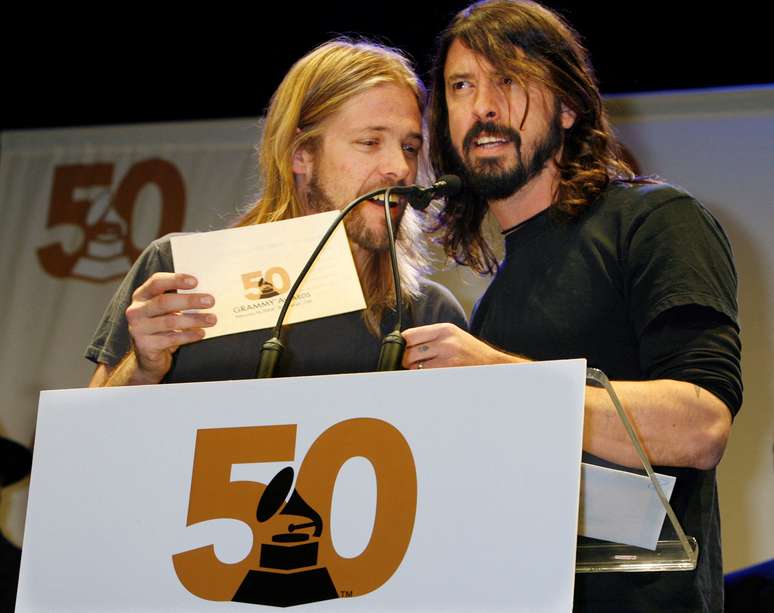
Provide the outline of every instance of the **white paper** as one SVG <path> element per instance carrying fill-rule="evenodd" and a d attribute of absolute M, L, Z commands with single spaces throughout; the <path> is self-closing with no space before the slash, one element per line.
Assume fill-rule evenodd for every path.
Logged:
<path fill-rule="evenodd" d="M 578 532 L 583 536 L 655 550 L 666 512 L 649 478 L 645 476 L 586 463 L 582 463 L 581 476 L 581 493 Z M 668 500 L 671 496 L 676 477 L 655 473 Z"/>
<path fill-rule="evenodd" d="M 171 240 L 175 271 L 197 276 L 199 284 L 192 292 L 213 294 L 216 306 L 202 311 L 217 314 L 217 325 L 204 329 L 207 338 L 274 326 L 291 287 L 322 237 L 338 215 L 338 210 L 276 222 L 202 233 L 174 236 Z M 365 302 L 344 228 L 342 224 L 331 237 L 301 284 L 287 313 L 284 323 L 294 323 L 364 309 Z"/>

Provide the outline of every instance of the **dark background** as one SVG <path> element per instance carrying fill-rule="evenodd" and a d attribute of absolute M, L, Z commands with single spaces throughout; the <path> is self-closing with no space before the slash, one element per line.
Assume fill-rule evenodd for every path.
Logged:
<path fill-rule="evenodd" d="M 232 6 L 224 3 L 187 4 L 175 10 L 129 3 L 105 3 L 76 15 L 71 7 L 4 10 L 2 39 L 3 107 L 1 129 L 12 129 L 243 117 L 262 114 L 272 92 L 292 63 L 308 50 L 339 33 L 363 33 L 408 50 L 424 75 L 428 69 L 437 33 L 467 1 L 428 2 L 396 0 L 391 2 L 332 2 L 307 6 L 294 2 Z M 582 2 L 548 2 L 577 28 L 589 49 L 604 94 L 734 86 L 774 82 L 770 27 L 759 3 L 726 3 L 715 9 L 703 2 L 608 3 L 588 1 Z"/>

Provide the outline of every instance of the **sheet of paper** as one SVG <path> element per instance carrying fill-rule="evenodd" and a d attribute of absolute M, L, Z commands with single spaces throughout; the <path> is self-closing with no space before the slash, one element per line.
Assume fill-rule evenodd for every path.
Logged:
<path fill-rule="evenodd" d="M 200 282 L 194 291 L 214 294 L 216 305 L 211 309 L 202 311 L 215 313 L 219 319 L 215 327 L 204 329 L 208 338 L 274 326 L 291 286 L 325 232 L 339 213 L 333 211 L 271 223 L 172 237 L 171 242 L 175 271 L 195 275 Z M 365 303 L 344 228 L 342 224 L 331 237 L 299 288 L 285 318 L 285 323 L 294 323 L 364 309 Z"/>
<path fill-rule="evenodd" d="M 666 513 L 649 478 L 645 476 L 586 463 L 581 464 L 581 489 L 578 533 L 588 537 L 655 550 Z M 671 476 L 656 473 L 657 478 L 666 496 L 670 499 L 676 478 Z"/>

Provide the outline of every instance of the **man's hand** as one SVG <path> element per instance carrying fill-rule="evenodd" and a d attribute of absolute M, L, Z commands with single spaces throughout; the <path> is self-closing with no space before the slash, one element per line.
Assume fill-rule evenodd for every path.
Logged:
<path fill-rule="evenodd" d="M 204 337 L 204 328 L 216 324 L 216 315 L 205 313 L 182 313 L 185 311 L 208 308 L 214 304 L 214 297 L 208 294 L 190 293 L 175 293 L 180 289 L 193 289 L 198 282 L 193 276 L 177 273 L 155 273 L 133 293 L 132 302 L 125 312 L 138 369 L 146 379 L 160 381 L 171 367 L 172 355 L 179 346 L 197 341 Z"/>
<path fill-rule="evenodd" d="M 204 337 L 204 328 L 216 324 L 216 316 L 210 313 L 182 312 L 212 307 L 215 298 L 209 294 L 193 293 L 175 293 L 180 289 L 193 289 L 198 282 L 192 275 L 159 272 L 154 274 L 133 292 L 131 305 L 125 310 L 132 344 L 132 351 L 112 370 L 100 364 L 91 382 L 91 386 L 146 384 L 159 383 L 171 368 L 172 356 L 179 346 L 197 341 Z"/>
<path fill-rule="evenodd" d="M 405 369 L 414 369 L 506 363 L 521 362 L 526 360 L 497 350 L 451 323 L 440 323 L 404 330 L 402 334 L 407 344 L 402 363 Z"/>

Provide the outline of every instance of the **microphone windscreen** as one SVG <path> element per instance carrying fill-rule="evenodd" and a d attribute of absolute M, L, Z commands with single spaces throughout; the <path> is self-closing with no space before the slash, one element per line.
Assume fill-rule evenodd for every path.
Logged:
<path fill-rule="evenodd" d="M 462 181 L 458 176 L 449 174 L 450 175 L 444 175 L 439 179 L 437 183 L 445 184 L 441 191 L 442 194 L 446 196 L 452 196 L 457 194 L 462 189 Z"/>

